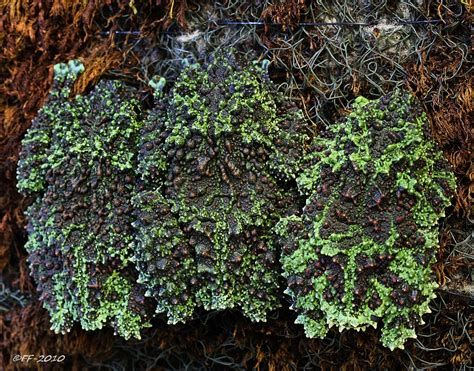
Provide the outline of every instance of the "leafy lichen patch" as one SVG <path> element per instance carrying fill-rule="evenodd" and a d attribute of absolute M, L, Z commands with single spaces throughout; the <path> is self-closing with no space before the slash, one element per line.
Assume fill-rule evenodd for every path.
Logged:
<path fill-rule="evenodd" d="M 147 325 L 144 298 L 144 288 L 136 284 L 136 274 L 131 263 L 134 246 L 132 230 L 132 207 L 130 199 L 135 189 L 135 142 L 141 123 L 137 116 L 138 103 L 134 95 L 134 90 L 116 81 L 101 81 L 89 94 L 69 99 L 71 85 L 84 68 L 78 61 L 56 65 L 54 85 L 47 102 L 38 114 L 24 140 L 18 171 L 19 187 L 22 192 L 35 196 L 35 202 L 26 210 L 29 221 L 29 239 L 26 245 L 32 274 L 36 281 L 45 307 L 51 314 L 52 328 L 56 331 L 68 331 L 76 321 L 85 329 L 92 330 L 111 323 L 119 334 L 127 338 L 131 336 L 139 337 L 140 329 Z"/>
<path fill-rule="evenodd" d="M 160 301 L 157 310 L 167 312 L 170 322 L 183 321 L 190 316 L 196 306 L 217 310 L 228 308 L 240 308 L 246 316 L 257 321 L 265 320 L 268 311 L 277 307 L 278 275 L 278 261 L 275 240 L 272 230 L 279 218 L 295 211 L 297 194 L 294 181 L 302 158 L 303 146 L 307 139 L 301 112 L 278 92 L 266 76 L 267 63 L 242 66 L 229 55 L 217 55 L 206 65 L 190 64 L 182 70 L 168 97 L 163 97 L 161 93 L 162 84 L 153 83 L 157 88 L 155 109 L 151 111 L 143 130 L 139 170 L 146 185 L 144 192 L 137 198 L 138 208 L 139 249 L 136 257 L 141 273 L 141 280 L 149 286 L 149 293 Z M 151 197 L 155 206 L 149 207 L 146 197 Z M 146 220 L 154 220 L 147 225 Z"/>
<path fill-rule="evenodd" d="M 398 91 L 373 101 L 361 97 L 356 100 L 349 115 L 317 138 L 307 156 L 307 164 L 297 180 L 302 193 L 308 197 L 301 216 L 292 216 L 284 219 L 276 226 L 283 245 L 281 261 L 288 284 L 287 292 L 293 299 L 293 307 L 299 314 L 296 322 L 303 324 L 308 337 L 324 337 L 330 327 L 361 329 L 383 322 L 382 343 L 392 349 L 403 346 L 407 338 L 415 336 L 414 326 L 429 309 L 428 304 L 433 297 L 436 286 L 431 269 L 437 244 L 437 221 L 444 216 L 444 210 L 450 203 L 450 197 L 455 187 L 454 177 L 445 161 L 428 134 L 425 114 L 419 111 L 410 95 Z"/>

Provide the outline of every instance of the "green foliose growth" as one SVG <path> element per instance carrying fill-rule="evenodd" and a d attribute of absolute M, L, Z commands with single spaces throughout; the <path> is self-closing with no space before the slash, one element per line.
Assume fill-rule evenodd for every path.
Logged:
<path fill-rule="evenodd" d="M 166 312 L 171 323 L 187 320 L 198 305 L 210 310 L 240 308 L 245 315 L 256 321 L 265 320 L 268 311 L 277 306 L 278 270 L 275 238 L 272 230 L 279 218 L 295 212 L 297 195 L 295 179 L 302 157 L 306 137 L 302 113 L 281 95 L 267 78 L 265 69 L 256 63 L 242 66 L 230 55 L 218 55 L 205 65 L 192 64 L 184 67 L 167 99 L 161 96 L 162 80 L 154 79 L 152 85 L 157 87 L 155 107 L 150 113 L 141 136 L 138 170 L 146 184 L 135 199 L 139 247 L 135 256 L 141 279 L 149 288 L 147 294 L 158 299 L 157 312 Z"/>
<path fill-rule="evenodd" d="M 112 324 L 118 333 L 126 338 L 132 336 L 139 337 L 141 328 L 147 325 L 146 321 L 144 288 L 136 284 L 137 275 L 131 263 L 134 246 L 132 231 L 132 207 L 130 199 L 135 190 L 135 147 L 141 124 L 137 117 L 138 107 L 134 90 L 116 81 L 101 81 L 89 94 L 69 99 L 71 85 L 83 68 L 80 62 L 72 61 L 67 64 L 56 64 L 54 85 L 47 101 L 25 136 L 18 169 L 18 182 L 21 192 L 37 197 L 27 211 L 29 236 L 26 246 L 29 253 L 29 263 L 44 305 L 51 315 L 52 330 L 67 332 L 75 322 L 80 322 L 82 328 L 89 330 L 101 328 L 106 324 Z"/>
<path fill-rule="evenodd" d="M 284 247 L 281 260 L 288 285 L 287 292 L 293 299 L 292 308 L 299 313 L 297 322 L 303 324 L 308 337 L 323 337 L 333 324 L 341 329 L 361 329 L 383 323 L 381 343 L 392 349 L 403 346 L 408 337 L 416 337 L 414 327 L 429 310 L 428 304 L 433 297 L 436 285 L 431 269 L 438 241 L 437 221 L 443 216 L 455 186 L 454 176 L 429 135 L 426 116 L 415 105 L 410 95 L 397 91 L 390 95 L 371 101 L 361 97 L 356 99 L 351 112 L 344 120 L 332 126 L 315 140 L 307 157 L 308 164 L 297 180 L 301 191 L 308 197 L 301 215 L 284 218 L 276 227 Z"/>
<path fill-rule="evenodd" d="M 37 196 L 44 191 L 46 184 L 45 176 L 48 164 L 47 151 L 51 144 L 51 136 L 53 127 L 60 124 L 59 119 L 61 118 L 55 113 L 64 109 L 63 102 L 69 97 L 73 83 L 77 77 L 84 69 L 83 65 L 77 60 L 72 60 L 67 64 L 61 63 L 54 66 L 54 76 L 53 85 L 48 102 L 38 113 L 31 126 L 22 141 L 22 154 L 19 159 L 17 172 L 19 173 L 17 185 L 18 189 L 25 195 L 32 196 Z"/>

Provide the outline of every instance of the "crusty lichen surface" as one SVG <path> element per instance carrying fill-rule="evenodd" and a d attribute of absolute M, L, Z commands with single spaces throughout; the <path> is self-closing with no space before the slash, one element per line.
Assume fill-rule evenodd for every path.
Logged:
<path fill-rule="evenodd" d="M 135 247 L 132 232 L 132 208 L 130 199 L 135 190 L 136 140 L 141 124 L 137 116 L 136 92 L 118 81 L 102 81 L 87 95 L 69 98 L 73 82 L 84 69 L 80 61 L 71 61 L 67 64 L 59 64 L 54 67 L 54 83 L 49 97 L 23 140 L 18 169 L 18 186 L 20 191 L 32 197 L 34 201 L 27 211 L 29 239 L 26 245 L 31 271 L 41 293 L 40 297 L 51 316 L 52 330 L 65 332 L 77 321 L 84 329 L 93 330 L 111 323 L 118 333 L 126 338 L 132 336 L 139 337 L 140 329 L 146 325 L 144 298 L 144 289 L 136 284 L 136 273 L 130 262 Z"/>
<path fill-rule="evenodd" d="M 349 115 L 340 122 L 329 127 L 320 137 L 316 138 L 307 158 L 308 163 L 297 180 L 300 190 L 308 198 L 302 214 L 283 218 L 276 227 L 283 245 L 281 261 L 288 286 L 286 292 L 293 300 L 292 308 L 298 312 L 297 323 L 303 324 L 308 337 L 324 337 L 330 327 L 359 330 L 382 323 L 382 343 L 391 349 L 402 348 L 407 338 L 416 337 L 414 327 L 429 310 L 428 304 L 435 295 L 436 284 L 431 270 L 438 241 L 438 220 L 443 216 L 455 186 L 454 178 L 440 152 L 428 135 L 428 126 L 425 114 L 419 111 L 410 95 L 398 91 L 375 101 L 357 97 Z"/>
<path fill-rule="evenodd" d="M 280 218 L 297 211 L 297 191 L 294 179 L 299 168 L 306 139 L 303 116 L 299 110 L 279 93 L 266 76 L 267 61 L 242 66 L 230 55 L 216 55 L 205 65 L 191 64 L 183 69 L 167 97 L 162 96 L 163 80 L 155 79 L 150 83 L 155 89 L 156 102 L 143 130 L 139 158 L 139 172 L 145 184 L 135 200 L 139 246 L 136 258 L 141 280 L 149 289 L 147 293 L 158 300 L 157 312 L 166 312 L 171 323 L 183 321 L 190 317 L 196 307 L 201 306 L 208 310 L 220 310 L 228 308 L 240 308 L 245 315 L 255 321 L 265 320 L 268 312 L 278 306 L 278 254 L 272 229 Z"/>

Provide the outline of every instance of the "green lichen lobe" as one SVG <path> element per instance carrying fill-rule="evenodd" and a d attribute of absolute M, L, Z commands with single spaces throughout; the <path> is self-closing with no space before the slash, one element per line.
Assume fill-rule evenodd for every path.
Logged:
<path fill-rule="evenodd" d="M 150 114 L 143 130 L 139 156 L 139 172 L 146 184 L 144 191 L 137 199 L 138 211 L 139 248 L 136 259 L 142 273 L 141 280 L 149 286 L 148 294 L 158 299 L 157 312 L 167 312 L 170 322 L 185 321 L 199 305 L 209 310 L 240 308 L 245 315 L 256 321 L 265 320 L 267 312 L 277 306 L 278 272 L 275 239 L 271 231 L 277 220 L 293 211 L 297 194 L 294 180 L 302 155 L 303 145 L 306 139 L 301 112 L 281 95 L 265 76 L 265 70 L 256 63 L 242 66 L 230 55 L 217 55 L 206 64 L 187 64 L 177 78 L 168 97 L 163 97 L 157 91 L 155 107 Z"/>
<path fill-rule="evenodd" d="M 316 139 L 306 159 L 308 163 L 297 180 L 301 191 L 308 198 L 301 216 L 292 216 L 282 220 L 276 228 L 283 244 L 281 261 L 288 284 L 287 292 L 293 299 L 293 307 L 299 314 L 297 322 L 303 324 L 309 337 L 323 337 L 331 326 L 360 330 L 383 322 L 381 343 L 392 349 L 403 346 L 407 338 L 415 336 L 414 326 L 429 309 L 428 304 L 433 297 L 436 286 L 431 269 L 437 244 L 437 223 L 450 203 L 450 197 L 455 187 L 454 177 L 428 133 L 426 115 L 418 110 L 410 95 L 397 91 L 392 94 L 373 101 L 361 97 L 356 100 L 349 115 L 342 121 L 330 127 Z"/>
<path fill-rule="evenodd" d="M 130 262 L 134 249 L 132 230 L 132 208 L 130 200 L 135 190 L 134 170 L 136 166 L 135 152 L 136 140 L 141 124 L 137 116 L 138 103 L 134 97 L 135 91 L 116 81 L 102 81 L 87 95 L 70 98 L 70 89 L 74 81 L 83 70 L 83 65 L 76 61 L 56 66 L 53 87 L 47 101 L 25 137 L 18 167 L 18 183 L 21 192 L 34 196 L 34 203 L 27 209 L 29 237 L 27 247 L 31 271 L 41 293 L 40 297 L 51 316 L 52 330 L 67 332 L 76 321 L 85 329 L 92 330 L 111 324 L 125 339 L 131 336 L 140 337 L 140 328 L 147 326 L 143 288 L 136 284 L 136 273 Z"/>

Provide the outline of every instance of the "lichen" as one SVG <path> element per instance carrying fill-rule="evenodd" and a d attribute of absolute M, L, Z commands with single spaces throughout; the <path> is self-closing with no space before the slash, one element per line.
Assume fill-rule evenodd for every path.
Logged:
<path fill-rule="evenodd" d="M 295 215 L 282 219 L 276 228 L 283 244 L 281 261 L 288 286 L 286 292 L 293 300 L 292 308 L 298 312 L 297 323 L 303 324 L 308 337 L 324 337 L 330 327 L 360 330 L 383 323 L 381 342 L 391 349 L 402 348 L 407 338 L 416 337 L 414 326 L 422 321 L 422 315 L 427 312 L 436 287 L 431 268 L 434 261 L 438 234 L 437 223 L 450 203 L 450 196 L 455 187 L 454 176 L 428 133 L 426 116 L 417 107 L 410 95 L 397 91 L 389 95 L 372 101 L 361 97 L 356 100 L 349 115 L 316 138 L 306 158 L 307 163 L 297 180 L 300 191 L 308 199 L 301 215 Z"/>
<path fill-rule="evenodd" d="M 40 298 L 51 315 L 52 329 L 63 332 L 69 330 L 74 322 L 80 322 L 82 328 L 89 330 L 101 328 L 110 322 L 119 334 L 127 338 L 131 336 L 139 337 L 140 329 L 147 325 L 144 298 L 144 288 L 136 284 L 136 272 L 130 262 L 134 249 L 131 197 L 135 191 L 136 141 L 141 125 L 137 115 L 138 104 L 134 90 L 117 81 L 101 81 L 89 94 L 69 99 L 72 84 L 84 68 L 77 60 L 65 64 L 56 65 L 54 83 L 49 97 L 25 137 L 18 167 L 18 184 L 20 191 L 33 197 L 33 204 L 27 209 L 29 237 L 27 247 L 31 271 L 41 293 Z"/>
<path fill-rule="evenodd" d="M 267 76 L 268 62 L 244 64 L 229 54 L 216 54 L 207 64 L 186 64 L 166 95 L 164 78 L 156 77 L 149 82 L 154 92 L 154 105 L 147 115 L 141 115 L 136 90 L 118 81 L 100 81 L 90 93 L 70 98 L 72 85 L 84 67 L 77 61 L 56 65 L 54 82 L 49 98 L 25 136 L 18 166 L 18 188 L 33 201 L 27 210 L 29 239 L 26 245 L 31 271 L 55 331 L 68 331 L 76 321 L 89 331 L 110 324 L 124 337 L 139 337 L 141 328 L 147 327 L 153 298 L 156 312 L 166 314 L 169 323 L 183 322 L 192 317 L 198 307 L 208 310 L 239 309 L 253 321 L 264 321 L 269 311 L 279 307 L 280 260 L 298 322 L 303 324 L 308 337 L 324 337 L 330 327 L 361 330 L 382 323 L 382 343 L 392 349 L 403 346 L 407 338 L 415 337 L 415 325 L 421 322 L 436 288 L 431 269 L 437 244 L 437 224 L 449 203 L 455 185 L 452 173 L 428 133 L 427 120 L 410 95 L 398 91 L 376 100 L 357 98 L 349 115 L 310 141 L 301 111 L 278 91 Z"/>
<path fill-rule="evenodd" d="M 240 66 L 231 55 L 218 55 L 205 65 L 189 64 L 183 68 L 168 97 L 160 93 L 164 82 L 156 78 L 151 82 L 155 90 L 155 107 L 150 113 L 142 133 L 138 171 L 144 181 L 143 190 L 135 199 L 137 211 L 138 246 L 136 260 L 140 273 L 140 279 L 149 289 L 147 294 L 158 299 L 157 312 L 166 312 L 171 323 L 187 320 L 197 306 L 202 306 L 208 310 L 240 308 L 245 315 L 256 321 L 265 320 L 268 311 L 277 307 L 278 277 L 278 258 L 272 229 L 281 216 L 289 215 L 297 209 L 297 192 L 294 180 L 302 158 L 304 144 L 307 138 L 301 112 L 278 92 L 266 76 L 267 63 Z"/>

